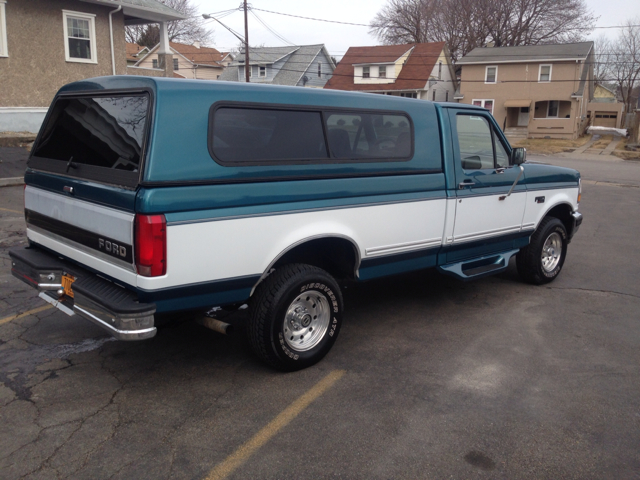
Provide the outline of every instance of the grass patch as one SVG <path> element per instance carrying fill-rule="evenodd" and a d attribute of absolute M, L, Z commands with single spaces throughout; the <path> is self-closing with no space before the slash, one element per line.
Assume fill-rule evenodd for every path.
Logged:
<path fill-rule="evenodd" d="M 628 140 L 626 138 L 619 142 L 612 154 L 620 158 L 627 160 L 640 160 L 640 151 L 634 151 L 626 150 L 625 148 L 627 144 Z"/>
<path fill-rule="evenodd" d="M 590 147 L 588 148 L 593 149 L 600 149 L 600 150 L 605 148 L 610 144 L 613 139 L 613 135 L 604 135 L 599 139 Z"/>
<path fill-rule="evenodd" d="M 524 139 L 517 142 L 512 146 L 517 147 L 526 147 L 528 153 L 549 154 L 572 151 L 587 143 L 591 139 L 591 135 L 586 135 L 575 140 L 561 139 Z"/>

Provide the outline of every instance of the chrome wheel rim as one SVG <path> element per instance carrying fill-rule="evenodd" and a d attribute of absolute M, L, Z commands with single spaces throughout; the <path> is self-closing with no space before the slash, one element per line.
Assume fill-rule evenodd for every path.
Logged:
<path fill-rule="evenodd" d="M 289 348 L 295 351 L 301 352 L 310 350 L 318 344 L 324 336 L 329 326 L 330 320 L 330 306 L 326 297 L 320 292 L 313 290 L 308 290 L 298 295 L 290 305 L 287 310 L 283 324 L 283 334 L 285 342 Z"/>
<path fill-rule="evenodd" d="M 560 261 L 562 253 L 562 239 L 559 233 L 553 231 L 547 238 L 544 243 L 541 256 L 542 268 L 547 272 L 552 272 L 558 265 Z"/>

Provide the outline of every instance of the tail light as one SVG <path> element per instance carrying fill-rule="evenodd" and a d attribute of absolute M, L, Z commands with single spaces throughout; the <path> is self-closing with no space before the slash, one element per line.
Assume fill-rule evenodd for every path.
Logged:
<path fill-rule="evenodd" d="M 139 275 L 150 277 L 163 276 L 166 272 L 166 220 L 164 215 L 136 215 L 135 224 L 135 245 L 136 249 L 135 254 L 137 271 Z"/>

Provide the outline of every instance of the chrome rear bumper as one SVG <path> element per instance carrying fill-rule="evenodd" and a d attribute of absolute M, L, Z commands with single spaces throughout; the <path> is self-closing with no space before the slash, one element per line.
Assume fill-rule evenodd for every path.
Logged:
<path fill-rule="evenodd" d="M 155 304 L 138 303 L 135 293 L 62 259 L 38 247 L 16 248 L 9 251 L 12 263 L 12 274 L 19 279 L 41 292 L 39 296 L 69 315 L 77 314 L 99 326 L 119 340 L 143 340 L 155 336 L 157 330 L 154 324 Z M 68 295 L 60 294 L 63 274 L 68 274 L 77 278 L 72 286 L 73 298 Z"/>

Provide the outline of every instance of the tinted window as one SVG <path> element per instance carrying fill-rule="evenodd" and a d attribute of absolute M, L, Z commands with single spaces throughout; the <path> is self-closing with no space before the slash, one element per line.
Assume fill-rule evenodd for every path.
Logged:
<path fill-rule="evenodd" d="M 494 162 L 492 135 L 489 123 L 486 119 L 480 116 L 461 115 L 457 115 L 457 134 L 459 146 L 461 162 L 464 169 L 482 169 L 493 168 Z"/>
<path fill-rule="evenodd" d="M 138 172 L 141 158 L 143 141 L 145 135 L 148 106 L 148 95 L 138 95 L 137 96 L 62 98 L 56 101 L 33 153 L 34 157 L 72 163 L 73 169 L 69 174 L 77 174 L 78 166 L 101 167 L 105 169 Z"/>
<path fill-rule="evenodd" d="M 412 147 L 412 140 L 410 123 L 408 118 L 402 115 L 357 113 L 326 113 L 326 124 L 330 151 L 333 158 L 348 159 L 370 159 L 381 158 L 396 159 L 407 158 L 411 155 Z"/>
<path fill-rule="evenodd" d="M 212 150 L 215 157 L 223 162 L 246 162 L 312 160 L 328 158 L 322 126 L 321 112 L 246 108 L 222 107 L 215 110 L 213 121 L 212 140 Z"/>

